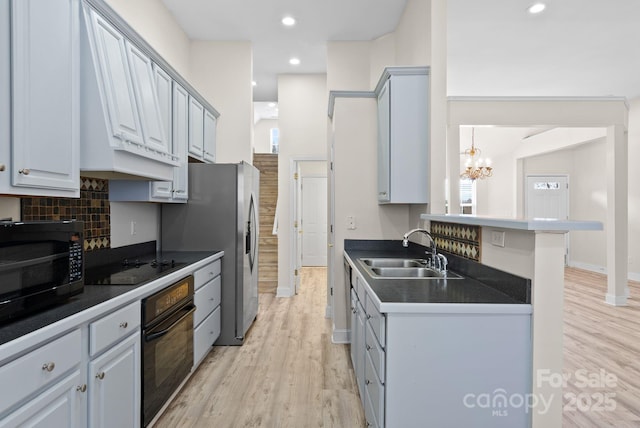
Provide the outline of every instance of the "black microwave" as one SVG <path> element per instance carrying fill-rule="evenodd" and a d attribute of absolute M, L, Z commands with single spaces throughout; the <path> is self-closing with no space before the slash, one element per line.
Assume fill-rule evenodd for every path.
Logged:
<path fill-rule="evenodd" d="M 72 295 L 82 292 L 84 285 L 83 221 L 42 221 L 40 222 L 0 222 L 0 323 L 4 323 L 11 319 L 36 312 L 65 300 Z"/>

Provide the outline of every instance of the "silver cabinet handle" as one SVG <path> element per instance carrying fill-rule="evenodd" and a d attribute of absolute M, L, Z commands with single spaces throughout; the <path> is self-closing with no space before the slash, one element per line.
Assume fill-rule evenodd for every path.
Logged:
<path fill-rule="evenodd" d="M 30 169 L 26 168 L 22 169 L 21 168 L 18 172 L 21 174 L 25 175 L 29 175 L 30 171 Z"/>
<path fill-rule="evenodd" d="M 119 326 L 119 327 L 123 328 L 127 328 L 128 326 L 128 322 L 124 321 L 125 322 L 121 322 Z"/>
<path fill-rule="evenodd" d="M 43 370 L 47 370 L 45 371 L 51 372 L 53 371 L 55 367 L 55 363 L 54 362 L 51 362 L 43 364 L 42 369 Z"/>
<path fill-rule="evenodd" d="M 88 385 L 85 384 L 77 386 L 76 390 L 80 392 L 86 392 L 87 388 L 87 386 Z"/>
<path fill-rule="evenodd" d="M 6 167 L 5 164 L 0 164 L 0 172 L 5 171 Z"/>
<path fill-rule="evenodd" d="M 370 345 L 366 345 L 366 349 L 367 351 L 371 350 L 371 346 Z"/>
<path fill-rule="evenodd" d="M 105 375 L 105 373 L 103 372 L 99 372 L 95 377 L 100 380 L 104 379 Z"/>
<path fill-rule="evenodd" d="M 214 301 L 216 299 L 212 297 L 213 298 L 209 298 L 210 301 Z"/>
<path fill-rule="evenodd" d="M 365 382 L 366 385 L 368 385 L 372 382 L 370 380 L 366 379 Z"/>
<path fill-rule="evenodd" d="M 368 314 L 366 316 L 367 319 L 371 319 L 372 317 L 372 315 Z"/>
<path fill-rule="evenodd" d="M 210 271 L 209 274 L 210 276 L 214 276 L 214 272 L 212 271 Z"/>

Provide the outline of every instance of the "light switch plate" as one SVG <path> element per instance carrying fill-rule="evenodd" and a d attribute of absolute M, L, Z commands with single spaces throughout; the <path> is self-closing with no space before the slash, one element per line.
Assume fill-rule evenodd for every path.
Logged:
<path fill-rule="evenodd" d="M 347 216 L 347 229 L 350 230 L 354 230 L 356 229 L 356 225 L 355 216 Z"/>
<path fill-rule="evenodd" d="M 505 231 L 500 231 L 492 230 L 491 233 L 491 244 L 495 246 L 504 247 L 505 245 Z"/>

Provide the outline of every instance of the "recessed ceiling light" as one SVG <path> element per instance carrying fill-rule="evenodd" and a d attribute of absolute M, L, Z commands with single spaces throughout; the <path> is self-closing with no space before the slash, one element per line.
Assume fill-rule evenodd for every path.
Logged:
<path fill-rule="evenodd" d="M 256 86 L 257 84 L 257 82 L 256 81 L 252 81 L 252 86 Z"/>
<path fill-rule="evenodd" d="M 286 16 L 282 18 L 282 24 L 286 26 L 291 26 L 295 25 L 296 21 L 293 17 L 289 16 Z"/>
<path fill-rule="evenodd" d="M 291 57 L 293 58 L 290 58 L 289 63 L 292 65 L 299 65 L 300 63 L 300 59 L 295 57 Z"/>
<path fill-rule="evenodd" d="M 268 103 L 268 107 L 271 107 L 272 108 L 276 106 L 277 105 L 273 102 L 269 102 L 271 103 Z"/>
<path fill-rule="evenodd" d="M 528 8 L 528 12 L 532 14 L 536 14 L 540 13 L 545 10 L 546 6 L 544 3 L 535 3 Z"/>

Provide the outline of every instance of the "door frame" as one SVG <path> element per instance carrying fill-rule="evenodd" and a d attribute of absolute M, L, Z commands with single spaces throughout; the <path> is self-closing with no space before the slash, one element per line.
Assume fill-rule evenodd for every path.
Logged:
<path fill-rule="evenodd" d="M 298 294 L 300 283 L 301 254 L 299 242 L 299 229 L 297 222 L 299 217 L 300 185 L 299 175 L 300 165 L 303 162 L 327 162 L 326 156 L 292 156 L 290 159 L 289 177 L 290 197 L 289 203 L 291 232 L 290 237 L 290 273 L 289 271 L 290 284 L 294 284 L 293 291 L 294 294 Z"/>

